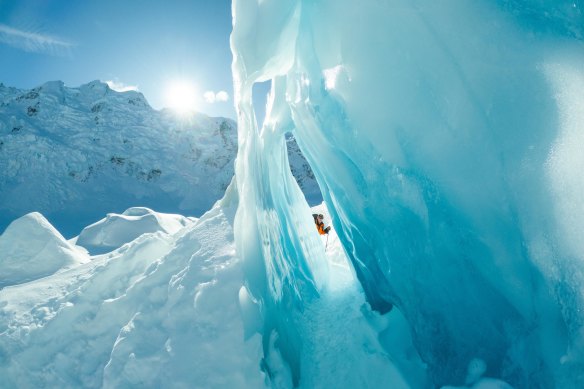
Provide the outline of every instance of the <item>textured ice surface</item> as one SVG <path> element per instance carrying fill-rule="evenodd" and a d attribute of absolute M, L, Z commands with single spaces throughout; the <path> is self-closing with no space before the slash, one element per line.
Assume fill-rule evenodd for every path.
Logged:
<path fill-rule="evenodd" d="M 240 147 L 235 168 L 241 200 L 235 223 L 237 247 L 244 260 L 249 292 L 262 311 L 264 345 L 276 336 L 280 340 L 275 346 L 290 367 L 292 382 L 302 382 L 302 349 L 305 343 L 298 331 L 301 313 L 317 296 L 330 271 L 322 265 L 322 251 L 305 216 L 309 211 L 286 165 L 285 136 L 291 131 L 315 173 L 339 237 L 372 307 L 382 313 L 397 306 L 408 324 L 431 385 L 489 385 L 468 364 L 481 360 L 485 376 L 503 380 L 516 387 L 576 387 L 584 385 L 584 239 L 584 181 L 581 174 L 584 163 L 584 58 L 582 2 L 576 1 L 381 1 L 235 0 L 232 48 Z M 272 80 L 272 90 L 266 120 L 261 128 L 256 124 L 251 95 L 254 83 Z M 266 363 L 269 368 L 271 348 L 265 347 Z"/>

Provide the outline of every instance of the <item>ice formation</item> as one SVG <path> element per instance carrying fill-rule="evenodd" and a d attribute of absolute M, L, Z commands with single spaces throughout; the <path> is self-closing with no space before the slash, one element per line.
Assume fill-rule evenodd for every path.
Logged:
<path fill-rule="evenodd" d="M 240 143 L 236 165 L 240 204 L 235 223 L 237 248 L 244 261 L 247 282 L 244 296 L 255 303 L 262 320 L 247 316 L 248 327 L 264 335 L 264 369 L 270 375 L 274 354 L 289 365 L 292 384 L 303 382 L 301 352 L 306 343 L 299 334 L 303 309 L 321 293 L 328 271 L 322 260 L 324 253 L 306 216 L 310 211 L 289 171 L 285 149 L 285 134 L 292 132 L 315 173 L 340 239 L 371 306 L 381 314 L 398 311 L 406 319 L 430 385 L 488 385 L 500 378 L 515 387 L 576 387 L 584 385 L 584 239 L 584 183 L 581 173 L 584 167 L 584 20 L 581 1 L 480 0 L 471 2 L 463 0 L 429 1 L 233 0 L 234 28 L 231 40 Z M 264 126 L 258 127 L 251 98 L 253 84 L 271 79 L 272 87 Z M 412 386 L 420 370 L 400 370 Z M 476 381 L 483 374 L 492 381 Z"/>

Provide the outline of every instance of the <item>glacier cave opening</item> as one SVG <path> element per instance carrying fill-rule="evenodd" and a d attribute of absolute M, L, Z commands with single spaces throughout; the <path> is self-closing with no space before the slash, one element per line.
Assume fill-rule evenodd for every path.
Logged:
<path fill-rule="evenodd" d="M 263 125 L 266 114 L 266 108 L 268 101 L 268 96 L 271 86 L 272 80 L 271 79 L 264 81 L 259 81 L 254 83 L 252 89 L 252 99 L 254 106 L 254 112 L 256 123 L 260 129 Z"/>

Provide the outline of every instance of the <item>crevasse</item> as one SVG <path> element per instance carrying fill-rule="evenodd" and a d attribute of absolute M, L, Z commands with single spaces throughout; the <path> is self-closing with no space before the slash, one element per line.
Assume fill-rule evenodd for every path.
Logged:
<path fill-rule="evenodd" d="M 303 340 L 296 329 L 305 303 L 317 298 L 327 274 L 321 243 L 314 233 L 308 207 L 288 168 L 284 134 L 291 131 L 314 171 L 337 232 L 371 307 L 383 314 L 395 307 L 404 315 L 433 386 L 473 383 L 467 368 L 475 360 L 485 364 L 485 376 L 499 378 L 516 387 L 573 387 L 584 385 L 583 313 L 584 217 L 584 105 L 581 93 L 584 88 L 584 20 L 581 1 L 441 1 L 366 0 L 360 2 L 324 0 L 234 0 L 232 46 L 239 143 L 236 172 L 240 202 L 235 225 L 238 254 L 244 259 L 247 281 L 244 296 L 254 302 L 259 320 L 243 310 L 251 330 L 263 333 L 265 356 L 277 349 L 290 368 L 294 383 L 301 382 L 299 352 Z M 264 126 L 257 127 L 251 96 L 253 83 L 273 80 Z"/>

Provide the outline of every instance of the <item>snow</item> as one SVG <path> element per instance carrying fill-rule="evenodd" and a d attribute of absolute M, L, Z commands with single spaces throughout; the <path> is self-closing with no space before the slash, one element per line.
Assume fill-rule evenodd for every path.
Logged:
<path fill-rule="evenodd" d="M 79 234 L 80 229 L 110 212 L 120 213 L 128 208 L 139 205 L 167 212 L 199 216 L 210 208 L 223 194 L 233 175 L 232 162 L 236 152 L 236 124 L 228 118 L 214 118 L 198 113 L 185 117 L 179 117 L 167 111 L 157 111 L 151 108 L 143 95 L 137 91 L 115 92 L 101 81 L 93 81 L 75 88 L 68 87 L 59 81 L 51 81 L 31 90 L 12 89 L 1 95 L 0 108 L 0 211 L 0 229 L 9 221 L 23 214 L 33 211 L 41 212 L 68 237 Z"/>
<path fill-rule="evenodd" d="M 0 237 L 0 288 L 30 281 L 72 268 L 89 261 L 89 256 L 83 251 L 67 242 L 59 232 L 39 213 L 30 213 L 12 222 Z"/>
<path fill-rule="evenodd" d="M 247 290 L 242 261 L 235 251 L 233 224 L 238 201 L 236 188 L 231 187 L 224 198 L 198 220 L 188 220 L 179 215 L 161 214 L 145 208 L 132 208 L 120 215 L 112 215 L 85 229 L 97 235 L 133 239 L 105 254 L 86 256 L 86 261 L 29 282 L 18 281 L 0 290 L 0 373 L 5 387 L 85 387 L 90 388 L 139 387 L 256 388 L 270 386 L 291 387 L 293 379 L 288 366 L 277 349 L 278 339 L 275 333 L 267 346 L 271 351 L 267 357 L 263 355 L 264 346 L 255 326 L 261 326 L 261 312 L 253 310 L 256 304 Z M 330 269 L 329 278 L 323 281 L 320 297 L 309 301 L 297 320 L 297 333 L 306 341 L 298 353 L 302 358 L 300 388 L 337 387 L 341 381 L 347 387 L 391 385 L 406 388 L 421 383 L 424 367 L 415 351 L 403 317 L 397 310 L 383 317 L 371 310 L 333 229 L 328 241 L 313 228 L 310 234 L 320 240 L 323 265 Z M 34 242 L 35 230 L 30 225 L 40 225 L 55 236 L 61 236 L 40 214 L 31 214 L 12 224 L 0 238 L 0 243 L 20 232 L 22 241 Z M 324 213 L 326 221 L 331 220 L 325 204 L 320 204 L 304 217 L 312 223 L 312 213 Z M 24 280 L 34 265 L 14 269 L 15 280 Z M 78 250 L 60 237 L 60 242 L 74 250 Z M 392 355 L 385 351 L 386 345 L 392 345 Z M 396 366 L 410 373 L 405 378 Z M 42 258 L 51 259 L 45 250 Z M 154 225 L 156 231 L 145 231 Z"/>
<path fill-rule="evenodd" d="M 193 222 L 193 221 L 181 215 L 158 213 L 143 207 L 133 207 L 123 212 L 121 215 L 110 213 L 103 219 L 91 225 L 84 228 L 76 240 L 76 244 L 85 248 L 92 254 L 100 254 L 118 248 L 127 243 L 131 242 L 144 233 L 153 233 L 159 231 L 172 235 Z"/>
<path fill-rule="evenodd" d="M 243 284 L 241 261 L 235 254 L 232 225 L 237 199 L 232 196 L 219 203 L 197 221 L 169 233 L 160 231 L 143 234 L 131 242 L 110 253 L 91 257 L 92 261 L 30 283 L 3 288 L 0 293 L 0 374 L 3 380 L 1 387 L 84 387 L 89 388 L 138 387 L 249 387 L 264 388 L 264 376 L 259 367 L 261 356 L 261 340 L 256 334 L 245 341 L 239 305 L 239 291 Z M 129 211 L 127 216 L 149 213 L 143 209 Z"/>
<path fill-rule="evenodd" d="M 310 211 L 288 168 L 285 139 L 292 133 L 315 175 L 339 239 L 372 308 L 383 317 L 400 312 L 425 369 L 412 370 L 394 363 L 397 375 L 414 386 L 527 387 L 580 387 L 584 385 L 584 273 L 582 185 L 583 115 L 581 93 L 584 74 L 584 16 L 580 3 L 568 1 L 478 1 L 448 0 L 440 3 L 367 0 L 363 2 L 268 0 L 234 0 L 234 27 L 231 39 L 239 138 L 236 166 L 240 204 L 234 224 L 238 254 L 243 258 L 249 301 L 256 303 L 263 325 L 256 331 L 264 338 L 266 371 L 283 364 L 290 366 L 272 381 L 300 383 L 308 376 L 303 350 L 313 345 L 299 329 L 310 319 L 302 315 L 322 296 L 334 268 L 322 265 L 324 253 L 305 216 Z M 256 123 L 252 95 L 254 84 L 268 81 L 273 85 L 262 127 Z M 381 344 L 391 354 L 391 345 Z"/>

